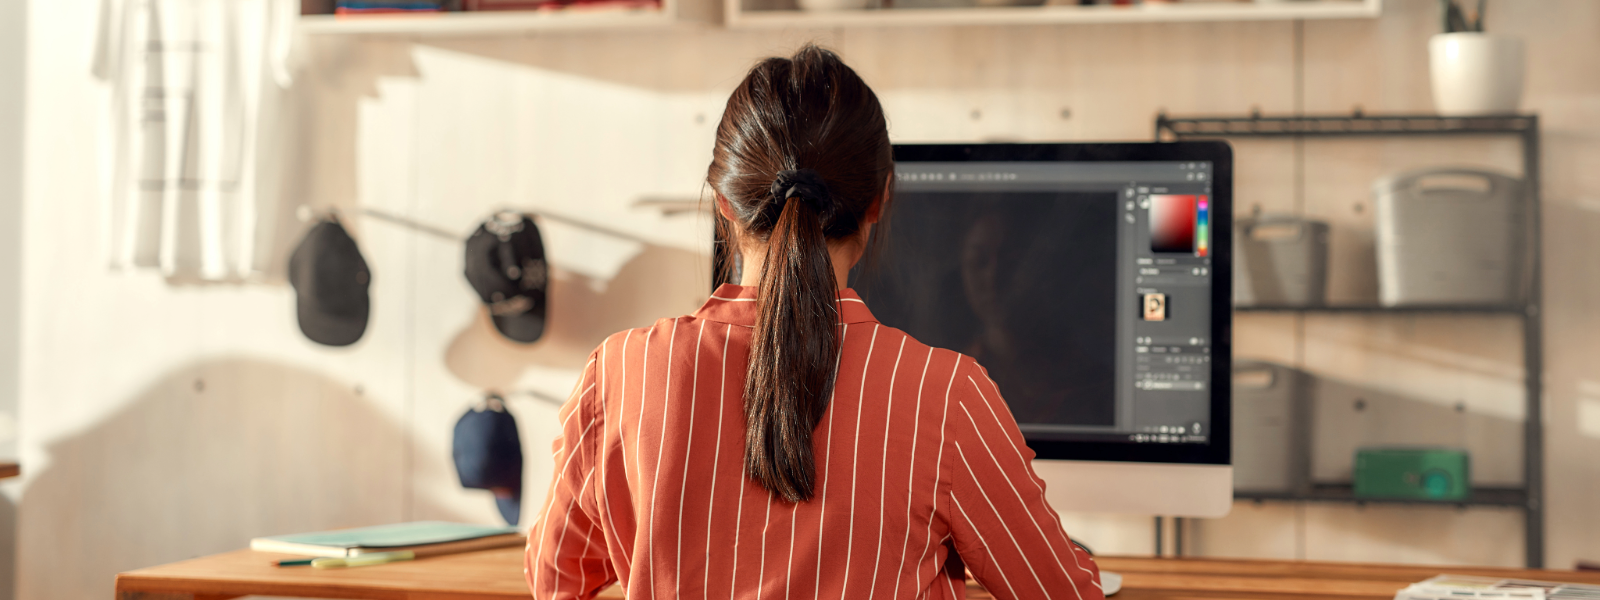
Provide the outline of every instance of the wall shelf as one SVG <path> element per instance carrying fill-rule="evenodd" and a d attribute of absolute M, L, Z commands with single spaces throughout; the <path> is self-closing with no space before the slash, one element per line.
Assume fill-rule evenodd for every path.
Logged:
<path fill-rule="evenodd" d="M 346 15 L 307 15 L 300 17 L 299 26 L 304 33 L 318 35 L 386 35 L 464 37 L 511 35 L 539 31 L 565 31 L 664 28 L 678 24 L 674 2 L 667 0 L 661 8 L 572 8 L 542 11 L 447 12 L 414 14 Z"/>
<path fill-rule="evenodd" d="M 1298 2 L 1207 3 L 1151 2 L 1127 6 L 1041 6 L 874 9 L 806 12 L 794 8 L 794 0 L 724 0 L 723 24 L 731 28 L 813 28 L 846 27 L 1134 23 L 1377 18 L 1381 13 L 1382 0 L 1318 0 Z M 717 20 L 710 14 L 684 19 L 677 0 L 665 0 L 661 8 L 584 7 L 537 11 L 503 11 L 365 15 L 308 15 L 300 17 L 301 32 L 314 35 L 379 35 L 439 37 L 473 37 L 515 35 L 531 32 L 666 28 L 685 23 L 711 23 Z M 768 6 L 745 6 L 764 3 Z"/>
<path fill-rule="evenodd" d="M 1181 22 L 1375 18 L 1380 15 L 1382 0 L 1321 0 L 1304 2 L 1213 3 L 1150 2 L 1128 6 L 1041 6 L 872 9 L 827 11 L 803 11 L 795 9 L 792 0 L 786 5 L 759 7 L 745 5 L 766 0 L 726 0 L 725 23 L 731 28 L 792 28 L 979 25 L 1013 25 Z"/>

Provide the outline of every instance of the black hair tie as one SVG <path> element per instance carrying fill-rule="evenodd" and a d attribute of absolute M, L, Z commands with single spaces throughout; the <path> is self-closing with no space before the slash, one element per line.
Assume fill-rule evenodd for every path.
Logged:
<path fill-rule="evenodd" d="M 825 224 L 833 217 L 835 205 L 825 180 L 814 169 L 805 168 L 780 171 L 773 183 L 771 189 L 772 196 L 776 203 L 776 207 L 779 211 L 788 198 L 797 198 L 810 205 L 818 215 L 821 222 Z"/>

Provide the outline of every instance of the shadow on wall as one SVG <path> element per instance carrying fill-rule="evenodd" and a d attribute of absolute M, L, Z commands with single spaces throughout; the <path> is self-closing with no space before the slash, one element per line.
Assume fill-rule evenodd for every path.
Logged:
<path fill-rule="evenodd" d="M 20 546 L 31 550 L 18 558 L 19 598 L 108 598 L 117 572 L 246 547 L 250 537 L 401 521 L 412 513 L 446 514 L 444 507 L 409 507 L 415 496 L 407 493 L 408 436 L 400 424 L 358 389 L 299 367 L 246 358 L 204 361 L 161 378 L 121 410 L 75 436 L 48 444 L 46 465 L 30 481 L 20 505 L 31 517 L 20 524 Z"/>
<path fill-rule="evenodd" d="M 0 493 L 0 600 L 11 600 L 16 597 L 17 549 L 18 508 L 12 494 Z"/>
<path fill-rule="evenodd" d="M 381 96 L 379 81 L 386 77 L 414 77 L 418 74 L 407 43 L 378 40 L 353 40 L 338 36 L 312 36 L 304 53 L 315 63 L 297 71 L 295 85 L 280 92 L 280 126 L 275 145 L 259 149 L 268 154 L 264 168 L 277 175 L 272 186 L 263 191 L 275 200 L 266 204 L 273 211 L 262 216 L 269 225 L 261 229 L 257 249 L 268 254 L 266 280 L 273 283 L 286 283 L 288 257 L 311 223 L 302 221 L 299 211 L 303 207 L 322 215 L 336 209 L 344 215 L 354 215 L 360 199 L 357 183 L 357 132 L 361 121 L 359 112 L 364 101 Z M 365 220 L 346 216 L 340 220 L 355 239 L 361 240 Z"/>
<path fill-rule="evenodd" d="M 1477 486 L 1516 487 L 1523 483 L 1523 448 L 1522 422 L 1470 410 L 1464 403 L 1444 404 L 1410 397 L 1340 380 L 1317 378 L 1314 388 L 1312 469 L 1311 480 L 1317 483 L 1351 483 L 1355 451 L 1362 447 L 1431 446 L 1465 449 L 1469 454 L 1472 483 Z"/>
<path fill-rule="evenodd" d="M 1482 487 L 1515 487 L 1523 484 L 1523 421 L 1473 410 L 1464 403 L 1443 403 L 1272 364 L 1241 360 L 1235 368 L 1233 417 L 1235 489 L 1287 492 L 1298 481 L 1296 457 L 1309 461 L 1308 481 L 1313 484 L 1351 484 L 1355 455 L 1360 448 L 1408 446 L 1446 447 L 1465 450 L 1470 456 L 1471 484 Z M 1303 415 L 1310 420 L 1304 425 L 1296 426 L 1298 398 L 1307 399 Z M 1309 440 L 1296 432 L 1302 427 L 1309 432 Z"/>
<path fill-rule="evenodd" d="M 1505 488 L 1522 486 L 1522 421 L 1474 411 L 1463 404 L 1451 404 L 1383 390 L 1367 384 L 1285 370 L 1268 379 L 1236 376 L 1264 371 L 1252 368 L 1236 372 L 1234 387 L 1234 489 L 1272 492 L 1291 491 L 1297 482 L 1298 457 L 1309 459 L 1309 484 L 1352 484 L 1355 451 L 1362 447 L 1431 446 L 1465 449 L 1470 457 L 1471 485 L 1482 488 Z M 1519 566 L 1523 557 L 1521 509 L 1506 507 L 1477 507 L 1469 511 L 1455 509 L 1452 505 L 1426 506 L 1374 503 L 1366 504 L 1235 503 L 1234 512 L 1223 519 L 1193 519 L 1189 551 L 1212 557 L 1330 560 L 1352 560 L 1430 564 L 1441 563 Z M 1309 398 L 1310 441 L 1294 433 L 1292 398 Z M 1490 531 L 1500 544 L 1463 541 Z"/>
<path fill-rule="evenodd" d="M 518 39 L 515 44 L 499 40 L 424 38 L 418 42 L 439 49 L 514 64 L 642 89 L 673 93 L 701 93 L 714 90 L 731 90 L 757 61 L 768 56 L 789 56 L 806 41 L 815 41 L 826 47 L 842 50 L 842 45 L 827 32 L 808 31 L 774 40 L 771 32 L 715 30 L 688 36 L 672 31 L 587 32 L 577 36 L 558 33 Z M 758 54 L 751 54 L 751 48 L 762 48 Z M 710 115 L 713 121 L 721 115 Z"/>
<path fill-rule="evenodd" d="M 1600 236 L 1600 196 L 1570 202 L 1546 202 L 1544 218 L 1546 241 L 1546 301 L 1547 395 L 1546 430 L 1548 523 L 1558 523 L 1573 535 L 1551 536 L 1550 550 L 1552 568 L 1569 568 L 1575 560 L 1600 561 L 1600 518 L 1596 518 L 1596 500 L 1600 492 L 1600 418 L 1600 339 L 1594 335 L 1600 323 L 1595 307 L 1600 305 L 1600 261 L 1593 260 Z M 1545 168 L 1555 177 L 1577 177 L 1591 168 L 1576 147 L 1579 143 L 1598 144 L 1600 138 L 1553 135 L 1548 139 L 1554 164 Z M 1588 247 L 1588 252 L 1571 250 Z"/>
<path fill-rule="evenodd" d="M 541 341 L 526 345 L 512 342 L 494 330 L 485 307 L 480 305 L 470 323 L 456 336 L 444 353 L 446 368 L 459 379 L 480 388 L 509 391 L 530 365 L 581 370 L 589 354 L 609 335 L 630 328 L 646 326 L 663 317 L 688 314 L 696 310 L 709 291 L 705 277 L 708 261 L 703 255 L 667 247 L 646 244 L 642 252 L 631 259 L 610 281 L 603 284 L 586 276 L 559 269 L 552 269 L 547 330 Z M 568 390 L 541 390 L 564 398 Z"/>

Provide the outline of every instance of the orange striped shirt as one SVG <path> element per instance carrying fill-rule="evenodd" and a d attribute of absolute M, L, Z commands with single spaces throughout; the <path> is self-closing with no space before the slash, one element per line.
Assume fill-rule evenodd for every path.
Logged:
<path fill-rule="evenodd" d="M 963 598 L 968 570 L 998 598 L 1102 599 L 1097 568 L 1089 556 L 1068 540 L 1031 467 L 1032 456 L 996 386 L 970 357 L 921 344 L 903 332 L 879 324 L 853 290 L 840 292 L 841 348 L 833 397 L 814 435 L 817 486 L 811 502 L 782 502 L 745 475 L 742 468 L 745 434 L 742 394 L 756 310 L 754 288 L 724 285 L 695 314 L 612 335 L 592 354 L 572 397 L 560 412 L 562 433 L 554 445 L 555 479 L 528 541 L 525 575 L 535 598 L 588 598 L 618 581 L 630 599 L 860 599 Z"/>

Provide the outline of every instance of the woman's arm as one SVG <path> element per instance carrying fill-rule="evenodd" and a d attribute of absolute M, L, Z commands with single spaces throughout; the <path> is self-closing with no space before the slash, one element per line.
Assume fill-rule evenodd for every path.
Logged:
<path fill-rule="evenodd" d="M 594 449 L 604 428 L 603 419 L 594 402 L 596 373 L 600 367 L 592 354 L 572 395 L 559 413 L 562 432 L 553 445 L 556 470 L 546 503 L 529 535 L 525 559 L 525 575 L 534 598 L 544 599 L 589 598 L 615 581 L 616 577 L 609 560 L 605 538 L 597 522 L 585 507 L 586 494 L 592 496 L 595 472 Z"/>
<path fill-rule="evenodd" d="M 949 516 L 954 547 L 970 571 L 996 598 L 1009 599 L 1102 600 L 1104 596 L 1099 584 L 1099 570 L 1090 556 L 1068 540 L 1053 509 L 1045 502 L 1044 485 L 1030 466 L 1034 453 L 1026 446 L 1016 423 L 987 373 L 970 358 L 962 357 L 952 395 L 947 436 L 954 456 L 947 469 L 951 482 L 949 506 L 941 507 Z"/>

